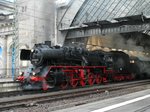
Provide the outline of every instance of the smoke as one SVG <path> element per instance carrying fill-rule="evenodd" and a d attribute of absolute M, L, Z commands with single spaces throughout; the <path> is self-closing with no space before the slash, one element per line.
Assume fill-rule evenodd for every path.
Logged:
<path fill-rule="evenodd" d="M 150 78 L 150 62 L 144 61 L 142 62 L 140 61 L 137 63 L 140 71 L 140 73 L 144 73 L 148 75 L 149 75 Z"/>
<path fill-rule="evenodd" d="M 150 55 L 148 53 L 144 53 L 147 51 L 147 47 L 142 46 L 146 43 L 147 43 L 148 46 L 150 44 L 146 42 L 149 42 L 146 38 L 145 41 L 141 35 L 136 35 L 133 37 L 128 37 L 128 35 L 124 36 L 123 36 L 119 34 L 112 34 L 114 35 L 110 35 L 108 36 L 112 37 L 112 45 L 114 48 L 126 50 L 129 52 L 125 52 L 130 56 L 134 56 L 138 58 L 140 60 L 141 60 L 138 64 L 140 71 L 140 73 L 145 73 L 149 75 L 150 75 L 150 62 L 146 62 L 146 61 L 150 61 Z M 144 62 L 141 62 L 142 61 Z"/>
<path fill-rule="evenodd" d="M 106 51 L 114 50 L 114 49 L 119 51 L 123 51 L 129 55 L 129 56 L 133 56 L 137 57 L 141 60 L 146 61 L 150 61 L 150 50 L 149 52 L 150 47 L 147 46 L 150 46 L 150 44 L 149 37 L 145 37 L 147 36 L 140 34 L 142 33 L 130 33 L 126 34 L 113 34 L 105 36 L 93 36 L 89 38 L 88 39 L 87 43 L 87 47 L 85 47 L 91 50 L 100 49 Z M 99 48 L 96 47 L 98 46 Z"/>
<path fill-rule="evenodd" d="M 144 50 L 146 50 L 143 46 L 139 45 L 140 42 L 142 37 L 141 36 L 137 36 L 136 38 L 136 34 L 134 38 L 133 36 L 132 38 L 127 36 L 123 36 L 119 34 L 112 34 L 114 35 L 110 35 L 108 36 L 112 38 L 112 45 L 113 47 L 119 49 L 126 50 L 129 52 L 125 52 L 131 56 L 135 56 L 139 58 L 141 60 L 146 61 L 150 61 L 150 57 L 148 57 L 149 54 L 144 52 L 146 51 Z"/>
<path fill-rule="evenodd" d="M 112 34 L 114 35 L 109 35 L 111 39 L 112 37 L 112 42 L 111 40 L 112 44 L 112 45 L 114 48 L 121 49 L 125 49 L 126 43 L 125 39 L 124 38 L 123 39 L 121 35 L 117 34 Z"/>
<path fill-rule="evenodd" d="M 98 50 L 98 49 L 106 51 L 114 50 L 122 51 L 126 53 L 130 56 L 132 57 L 136 57 L 142 61 L 150 61 L 150 51 L 148 54 L 147 51 L 149 51 L 147 46 L 150 46 L 150 41 L 148 39 L 141 35 L 133 34 L 132 35 L 128 34 L 123 35 L 119 34 L 111 34 L 113 35 L 101 36 L 94 36 L 89 38 L 87 42 L 87 47 L 85 47 L 91 50 Z M 141 64 L 137 65 L 139 66 L 140 71 L 145 72 L 150 74 L 150 62 L 146 62 L 148 63 L 142 62 L 146 64 Z M 107 50 L 106 49 L 107 47 Z"/>

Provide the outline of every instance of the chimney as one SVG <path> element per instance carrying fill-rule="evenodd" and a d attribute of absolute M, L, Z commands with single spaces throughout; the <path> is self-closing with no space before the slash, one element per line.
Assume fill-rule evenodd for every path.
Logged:
<path fill-rule="evenodd" d="M 45 44 L 49 46 L 50 48 L 51 46 L 51 41 L 45 41 Z"/>

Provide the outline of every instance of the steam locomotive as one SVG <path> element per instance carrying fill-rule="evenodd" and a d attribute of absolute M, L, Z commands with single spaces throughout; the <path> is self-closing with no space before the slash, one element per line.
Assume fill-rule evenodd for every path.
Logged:
<path fill-rule="evenodd" d="M 131 80 L 135 79 L 136 75 L 141 75 L 140 71 L 136 71 L 137 65 L 126 53 L 120 51 L 116 51 L 106 52 L 100 50 L 90 51 L 86 50 L 82 48 L 63 46 L 65 47 L 56 46 L 52 46 L 48 42 L 36 44 L 32 50 L 21 49 L 20 59 L 23 60 L 28 60 L 31 62 L 31 66 L 19 76 L 16 78 L 21 82 L 23 89 L 41 89 L 46 90 L 50 88 L 53 88 L 58 87 L 62 89 L 70 88 L 75 88 L 79 86 L 83 87 L 87 85 L 91 86 L 95 84 L 105 83 L 109 81 L 116 81 Z M 145 72 L 144 70 L 145 74 L 148 74 Z M 134 69 L 130 68 L 133 67 Z"/>

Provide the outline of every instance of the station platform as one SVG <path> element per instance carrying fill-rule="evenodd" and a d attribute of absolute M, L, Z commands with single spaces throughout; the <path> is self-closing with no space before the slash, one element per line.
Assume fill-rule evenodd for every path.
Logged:
<path fill-rule="evenodd" d="M 150 112 L 150 89 L 149 89 L 129 94 L 113 98 L 103 100 L 95 102 L 82 105 L 74 107 L 69 108 L 56 111 L 54 112 Z"/>
<path fill-rule="evenodd" d="M 4 92 L 17 91 L 21 90 L 20 85 L 19 83 L 15 81 L 11 78 L 0 78 L 0 93 Z"/>
<path fill-rule="evenodd" d="M 5 82 L 10 82 L 15 81 L 11 78 L 0 78 L 0 83 Z"/>

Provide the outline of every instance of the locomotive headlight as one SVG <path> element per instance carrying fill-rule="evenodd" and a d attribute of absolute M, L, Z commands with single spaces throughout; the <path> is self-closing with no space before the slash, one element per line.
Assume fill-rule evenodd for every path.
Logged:
<path fill-rule="evenodd" d="M 19 72 L 19 75 L 22 76 L 24 75 L 24 72 Z"/>
<path fill-rule="evenodd" d="M 35 72 L 31 73 L 35 76 L 36 73 Z"/>
<path fill-rule="evenodd" d="M 133 60 L 131 60 L 130 63 L 135 63 L 135 61 Z"/>
<path fill-rule="evenodd" d="M 22 72 L 19 72 L 19 75 L 22 75 Z"/>
<path fill-rule="evenodd" d="M 31 49 L 31 52 L 35 51 L 33 50 L 35 49 Z"/>

